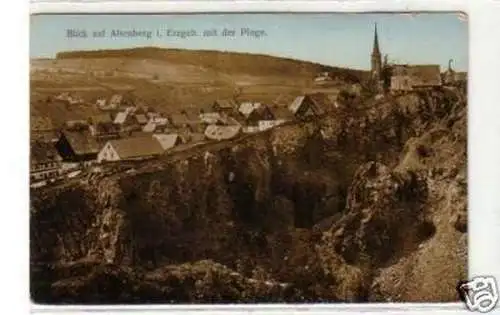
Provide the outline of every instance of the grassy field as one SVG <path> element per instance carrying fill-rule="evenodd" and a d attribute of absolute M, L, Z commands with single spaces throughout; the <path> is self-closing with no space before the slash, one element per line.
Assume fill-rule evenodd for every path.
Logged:
<path fill-rule="evenodd" d="M 257 101 L 270 103 L 280 99 L 289 99 L 300 94 L 317 90 L 333 94 L 339 89 L 339 83 L 330 87 L 316 87 L 313 82 L 314 77 L 321 71 L 330 71 L 338 78 L 337 82 L 349 84 L 357 81 L 365 74 L 360 71 L 330 67 L 309 62 L 261 55 L 210 51 L 146 48 L 137 49 L 72 52 L 62 52 L 54 59 L 39 59 L 31 60 L 31 116 L 48 116 L 57 124 L 69 119 L 84 119 L 100 111 L 94 106 L 97 98 L 110 96 L 115 93 L 127 93 L 159 111 L 166 112 L 177 112 L 184 107 L 198 107 L 205 106 L 217 99 L 234 97 L 241 101 Z M 71 106 L 47 100 L 62 92 L 70 92 L 82 97 L 86 103 Z"/>

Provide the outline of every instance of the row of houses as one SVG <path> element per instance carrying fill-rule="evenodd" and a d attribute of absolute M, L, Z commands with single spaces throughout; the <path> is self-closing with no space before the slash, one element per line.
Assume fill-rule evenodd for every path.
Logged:
<path fill-rule="evenodd" d="M 101 114 L 90 117 L 86 120 L 77 120 L 67 121 L 61 130 L 57 131 L 56 141 L 49 142 L 39 138 L 31 144 L 31 179 L 35 181 L 59 176 L 75 168 L 75 165 L 80 167 L 98 163 L 147 159 L 163 154 L 179 144 L 195 144 L 207 141 L 218 141 L 232 139 L 244 133 L 261 132 L 293 120 L 310 119 L 324 114 L 326 108 L 334 106 L 334 100 L 325 95 L 317 94 L 297 96 L 288 106 L 271 106 L 257 102 L 243 102 L 239 104 L 234 100 L 217 100 L 202 109 L 186 108 L 177 113 L 163 114 L 133 106 L 123 107 L 114 113 L 106 111 Z M 49 118 L 34 118 L 32 122 L 32 132 L 53 132 Z"/>

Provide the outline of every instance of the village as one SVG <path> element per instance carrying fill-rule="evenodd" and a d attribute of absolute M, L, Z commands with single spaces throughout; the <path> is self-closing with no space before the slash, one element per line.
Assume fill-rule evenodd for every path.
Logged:
<path fill-rule="evenodd" d="M 79 104 L 96 108 L 99 113 L 83 120 L 68 120 L 61 126 L 54 127 L 50 117 L 36 116 L 31 118 L 31 158 L 30 179 L 32 188 L 38 188 L 65 179 L 78 177 L 87 172 L 102 172 L 104 166 L 125 161 L 141 161 L 161 156 L 176 150 L 187 150 L 200 144 L 235 139 L 246 135 L 257 134 L 290 123 L 315 120 L 332 113 L 338 108 L 347 105 L 346 95 L 357 98 L 366 90 L 367 86 L 357 83 L 346 86 L 341 92 L 329 93 L 321 92 L 307 93 L 283 98 L 278 95 L 276 101 L 269 104 L 252 100 L 243 100 L 235 98 L 209 100 L 205 105 L 197 108 L 186 106 L 178 112 L 161 112 L 139 100 L 117 93 L 109 97 L 100 97 L 96 100 L 88 100 L 69 92 L 60 93 L 53 96 L 54 100 L 71 105 Z M 456 72 L 452 69 L 450 60 L 448 69 L 442 73 L 439 65 L 401 65 L 389 63 L 386 56 L 383 63 L 378 42 L 377 28 L 375 28 L 369 85 L 378 99 L 422 89 L 432 90 L 447 87 L 465 86 L 466 73 Z M 326 85 L 333 79 L 330 72 L 322 72 L 310 80 L 318 87 Z"/>

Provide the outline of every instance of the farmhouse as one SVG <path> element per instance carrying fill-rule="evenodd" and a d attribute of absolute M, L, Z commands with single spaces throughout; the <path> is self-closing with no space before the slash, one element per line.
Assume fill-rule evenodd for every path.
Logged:
<path fill-rule="evenodd" d="M 30 180 L 32 181 L 43 180 L 56 177 L 60 174 L 60 168 L 62 160 L 56 149 L 52 143 L 41 142 L 37 141 L 32 141 L 30 144 Z"/>
<path fill-rule="evenodd" d="M 151 136 L 146 137 L 135 137 L 113 140 L 108 141 L 97 155 L 97 160 L 99 163 L 107 161 L 139 160 L 146 159 L 162 154 L 164 150 L 162 146 L 158 140 Z"/>
<path fill-rule="evenodd" d="M 56 148 L 60 155 L 64 161 L 74 162 L 91 161 L 96 159 L 97 154 L 99 151 L 99 147 L 98 143 L 94 137 L 92 137 L 89 130 L 85 130 L 73 131 L 66 130 L 62 131 L 59 139 L 56 144 Z"/>
<path fill-rule="evenodd" d="M 312 117 L 321 115 L 323 113 L 320 107 L 318 107 L 315 101 L 308 95 L 304 95 L 296 97 L 294 101 L 290 104 L 289 109 L 297 119 L 306 119 Z"/>
<path fill-rule="evenodd" d="M 243 117 L 247 125 L 251 125 L 255 126 L 258 125 L 260 120 L 269 121 L 274 120 L 274 116 L 269 107 L 260 103 L 244 102 L 239 106 L 239 112 Z"/>
<path fill-rule="evenodd" d="M 113 123 L 119 127 L 120 131 L 125 132 L 135 131 L 141 129 L 140 126 L 137 121 L 135 115 L 131 114 L 126 111 L 125 111 L 117 113 L 117 114 L 113 122 Z"/>

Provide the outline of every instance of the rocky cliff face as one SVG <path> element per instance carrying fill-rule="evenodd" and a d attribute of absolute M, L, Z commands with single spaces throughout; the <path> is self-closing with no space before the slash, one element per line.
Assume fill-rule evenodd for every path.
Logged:
<path fill-rule="evenodd" d="M 248 139 L 193 152 L 182 159 L 157 161 L 135 166 L 135 172 L 122 172 L 90 178 L 84 183 L 32 193 L 31 227 L 32 295 L 36 302 L 61 303 L 157 303 L 346 301 L 443 301 L 456 300 L 454 289 L 456 282 L 465 276 L 466 256 L 466 106 L 455 92 L 440 92 L 433 94 L 425 93 L 386 100 L 377 105 L 364 107 L 351 105 L 318 122 L 284 126 Z"/>

